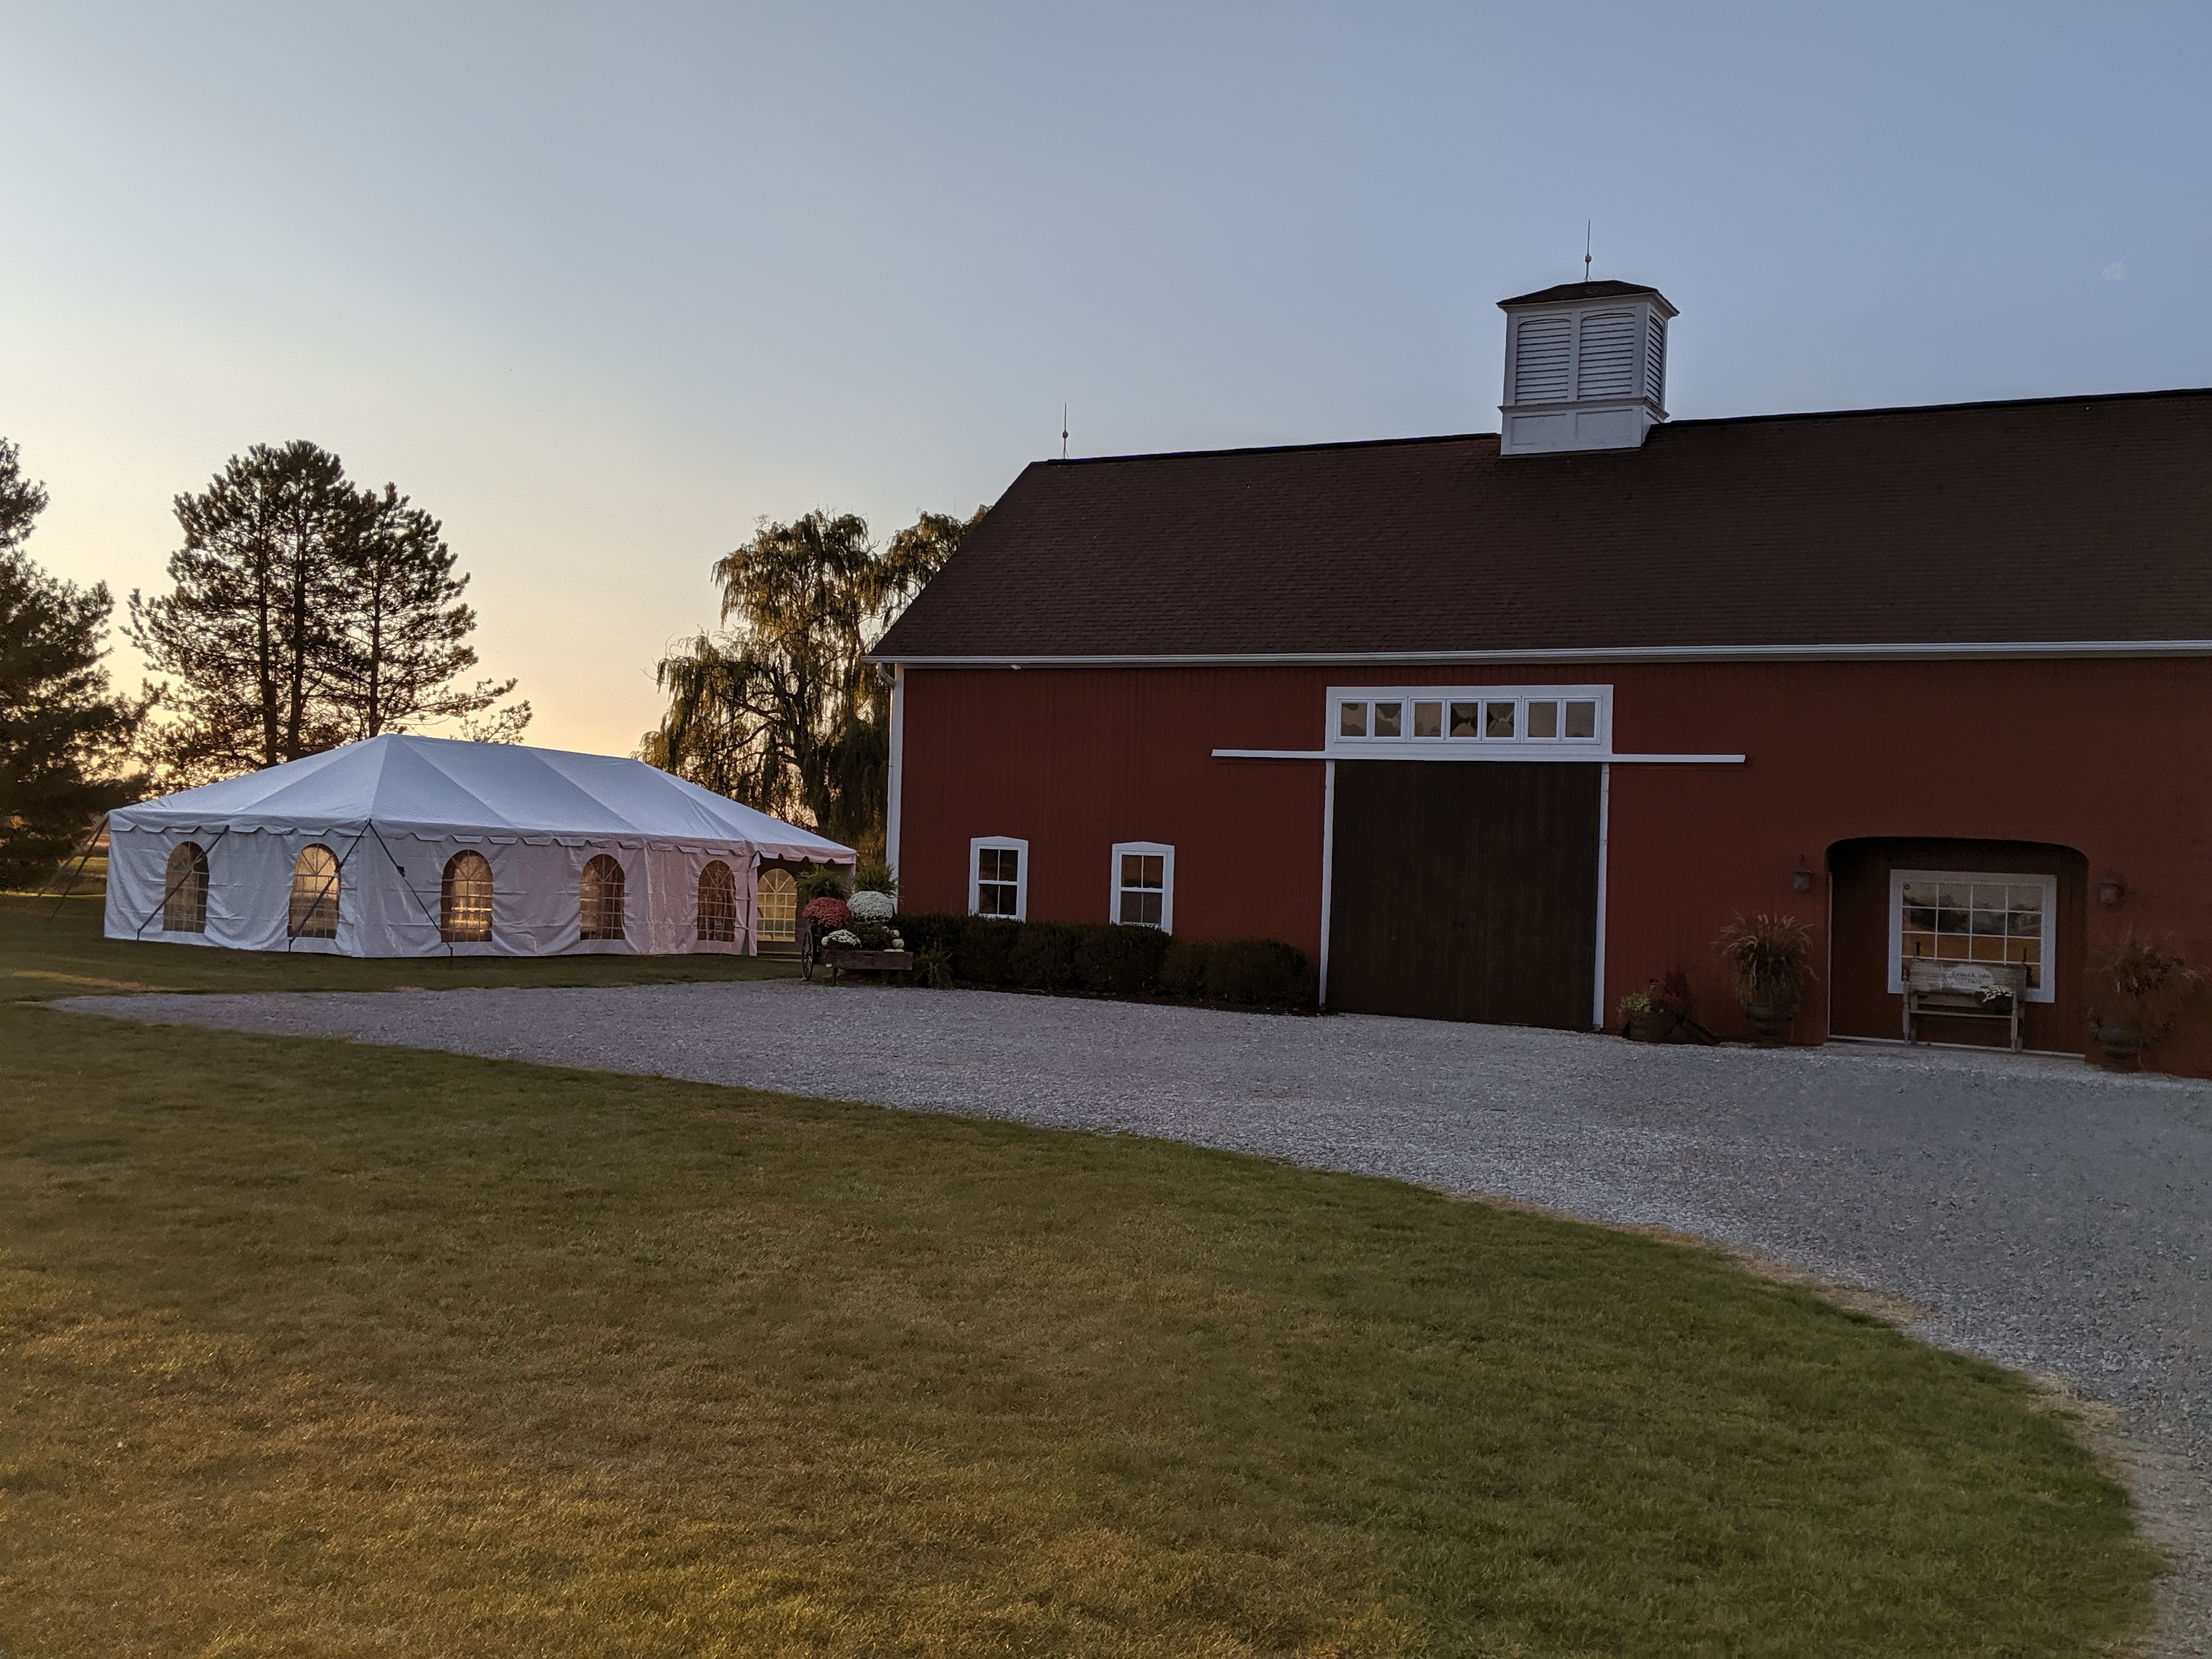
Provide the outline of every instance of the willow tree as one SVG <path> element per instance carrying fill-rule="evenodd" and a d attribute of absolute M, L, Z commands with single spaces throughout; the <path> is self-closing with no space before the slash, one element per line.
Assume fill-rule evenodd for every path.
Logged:
<path fill-rule="evenodd" d="M 823 833 L 871 851 L 881 848 L 888 792 L 888 693 L 863 655 L 890 622 L 943 564 L 983 512 L 968 520 L 927 513 L 878 550 L 858 515 L 811 513 L 788 525 L 763 521 L 750 541 L 717 561 L 712 571 L 721 592 L 720 629 L 688 640 L 659 661 L 657 679 L 671 701 L 660 726 L 645 737 L 640 753 L 647 762 L 779 817 L 810 822 Z"/>

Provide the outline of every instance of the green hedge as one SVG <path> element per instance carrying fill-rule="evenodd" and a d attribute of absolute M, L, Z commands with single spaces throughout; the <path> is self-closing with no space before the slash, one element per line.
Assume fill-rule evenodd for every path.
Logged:
<path fill-rule="evenodd" d="M 1316 1000 L 1316 977 L 1303 951 L 1271 939 L 1179 942 L 1156 929 L 1103 923 L 1024 922 L 927 912 L 900 914 L 896 926 L 914 953 L 940 948 L 950 955 L 954 977 L 969 984 L 1060 992 L 1079 991 L 1124 995 L 1158 994 L 1189 999 L 1274 1006 L 1312 1006 Z"/>

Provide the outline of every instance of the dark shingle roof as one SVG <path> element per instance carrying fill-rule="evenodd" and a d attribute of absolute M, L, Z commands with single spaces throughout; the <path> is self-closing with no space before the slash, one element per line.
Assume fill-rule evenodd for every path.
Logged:
<path fill-rule="evenodd" d="M 1616 280 L 1601 280 L 1586 283 L 1569 283 L 1498 301 L 1501 308 L 1523 305 L 1562 301 L 1591 301 L 1645 295 L 1662 296 L 1655 287 Z"/>
<path fill-rule="evenodd" d="M 1029 466 L 877 649 L 884 659 L 1373 654 L 1862 646 L 2212 641 L 2212 390 L 1680 422 L 1655 428 L 1641 450 L 1501 459 L 1494 434 L 1040 463 Z"/>

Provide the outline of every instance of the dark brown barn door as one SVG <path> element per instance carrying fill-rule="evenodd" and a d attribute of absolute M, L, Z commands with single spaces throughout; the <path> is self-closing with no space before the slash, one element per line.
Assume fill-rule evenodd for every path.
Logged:
<path fill-rule="evenodd" d="M 1342 1011 L 1583 1030 L 1591 1028 L 1596 945 L 1601 768 L 1595 763 L 1339 762 L 1336 766 L 1328 1002 Z"/>

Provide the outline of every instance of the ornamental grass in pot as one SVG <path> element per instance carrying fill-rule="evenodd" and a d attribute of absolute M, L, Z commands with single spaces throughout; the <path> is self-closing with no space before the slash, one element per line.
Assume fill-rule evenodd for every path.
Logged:
<path fill-rule="evenodd" d="M 2088 1021 L 2107 1069 L 2137 1070 L 2142 1054 L 2169 1036 L 2205 976 L 2177 951 L 2129 933 L 2112 951 L 2092 960 L 2092 982 L 2102 1006 L 2090 1010 Z"/>
<path fill-rule="evenodd" d="M 1792 916 L 1757 915 L 1747 921 L 1739 913 L 1722 930 L 1715 944 L 1744 1012 L 1763 1045 L 1778 1046 L 1785 1040 L 1800 1008 L 1803 989 L 1816 976 L 1812 965 L 1813 941 L 1809 930 Z"/>

